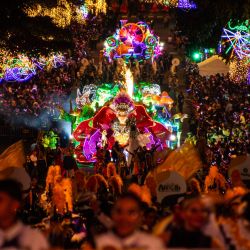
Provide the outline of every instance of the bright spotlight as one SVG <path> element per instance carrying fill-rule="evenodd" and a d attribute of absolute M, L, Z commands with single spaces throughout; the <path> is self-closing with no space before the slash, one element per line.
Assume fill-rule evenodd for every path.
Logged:
<path fill-rule="evenodd" d="M 176 139 L 176 135 L 172 134 L 170 136 L 170 141 L 175 141 Z"/>

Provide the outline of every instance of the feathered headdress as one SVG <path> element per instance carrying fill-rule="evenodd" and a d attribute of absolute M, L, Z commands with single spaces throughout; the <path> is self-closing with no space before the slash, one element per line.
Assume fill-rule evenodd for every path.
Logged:
<path fill-rule="evenodd" d="M 118 175 L 114 175 L 116 176 L 112 176 L 109 180 L 109 187 L 111 192 L 113 192 L 113 194 L 121 194 L 123 185 L 123 182 L 120 176 Z"/>
<path fill-rule="evenodd" d="M 115 111 L 123 111 L 129 113 L 134 109 L 134 105 L 132 99 L 130 97 L 126 92 L 122 91 L 114 98 L 113 102 L 110 107 Z"/>
<path fill-rule="evenodd" d="M 141 199 L 141 201 L 145 203 L 149 206 L 150 206 L 152 202 L 151 199 L 151 195 L 150 191 L 148 187 L 144 185 L 145 186 L 140 186 L 137 184 L 134 183 L 129 186 L 128 191 L 133 193 Z"/>

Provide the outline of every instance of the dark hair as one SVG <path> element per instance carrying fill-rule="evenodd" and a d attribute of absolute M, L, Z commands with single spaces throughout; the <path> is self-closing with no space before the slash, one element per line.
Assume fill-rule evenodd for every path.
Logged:
<path fill-rule="evenodd" d="M 6 179 L 4 180 L 0 180 L 0 192 L 3 192 L 7 194 L 12 198 L 20 202 L 22 201 L 22 184 L 19 182 L 15 180 L 11 179 Z"/>
<path fill-rule="evenodd" d="M 132 192 L 127 192 L 122 194 L 118 197 L 117 201 L 125 199 L 130 199 L 136 202 L 141 210 L 144 210 L 145 206 L 144 204 L 138 196 Z"/>

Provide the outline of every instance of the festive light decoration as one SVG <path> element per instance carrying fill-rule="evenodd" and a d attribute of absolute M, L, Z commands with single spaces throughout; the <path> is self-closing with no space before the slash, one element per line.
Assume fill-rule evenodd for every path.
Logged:
<path fill-rule="evenodd" d="M 142 2 L 154 4 L 161 5 L 169 7 L 178 8 L 186 10 L 195 9 L 197 8 L 197 6 L 193 1 L 187 0 L 142 0 Z"/>
<path fill-rule="evenodd" d="M 106 14 L 107 6 L 107 4 L 105 0 L 85 0 L 85 6 L 88 10 L 97 15 L 97 14 L 102 13 Z"/>
<path fill-rule="evenodd" d="M 75 151 L 76 159 L 81 163 L 96 161 L 96 143 L 100 147 L 107 144 L 110 149 L 114 142 L 118 140 L 121 145 L 127 144 L 131 135 L 131 127 L 136 126 L 141 133 L 138 136 L 138 143 L 142 144 L 149 148 L 155 142 L 161 141 L 163 147 L 166 146 L 166 139 L 171 135 L 166 131 L 171 131 L 176 134 L 180 133 L 177 119 L 170 120 L 171 115 L 167 109 L 172 107 L 173 101 L 166 92 L 161 92 L 159 85 L 141 82 L 134 85 L 132 98 L 126 93 L 127 88 L 120 84 L 104 84 L 100 86 L 90 85 L 85 86 L 82 92 L 78 90 L 77 100 L 82 98 L 82 102 L 78 105 L 76 110 L 69 114 L 63 111 L 61 118 L 71 122 L 74 129 L 73 136 L 77 142 Z M 175 141 L 168 141 L 171 147 L 177 144 L 178 137 Z M 97 111 L 95 112 L 84 111 L 89 109 Z"/>
<path fill-rule="evenodd" d="M 37 70 L 41 70 L 47 68 L 55 67 L 56 68 L 61 66 L 65 63 L 65 59 L 63 55 L 59 53 L 52 53 L 48 58 L 42 57 L 34 58 L 30 58 L 23 54 L 19 54 L 16 56 L 12 55 L 10 52 L 1 50 L 1 54 L 0 59 L 1 64 L 0 81 L 4 80 L 10 82 L 22 82 L 27 81 L 34 76 L 37 72 Z"/>
<path fill-rule="evenodd" d="M 84 97 L 83 106 L 80 105 L 78 115 L 81 120 L 73 133 L 74 138 L 81 144 L 76 147 L 75 153 L 76 158 L 80 163 L 89 162 L 94 162 L 96 153 L 96 144 L 101 147 L 107 144 L 110 149 L 115 141 L 117 141 L 122 145 L 127 144 L 131 135 L 131 126 L 135 126 L 143 133 L 138 135 L 138 142 L 150 148 L 154 142 L 160 141 L 165 145 L 166 136 L 168 133 L 165 127 L 169 127 L 168 131 L 173 131 L 173 133 L 179 133 L 179 128 L 177 120 L 173 119 L 173 124 L 169 119 L 171 116 L 166 107 L 171 107 L 173 101 L 165 91 L 161 93 L 160 86 L 156 84 L 144 83 L 139 83 L 134 86 L 133 98 L 137 103 L 136 105 L 127 92 L 129 90 L 122 85 L 116 84 L 104 84 L 99 87 L 95 87 L 91 85 L 84 86 L 88 93 L 78 91 L 78 99 L 83 93 Z M 103 107 L 100 109 L 97 108 L 95 113 L 91 116 L 84 116 L 84 109 L 97 103 L 99 104 L 100 100 Z M 176 140 L 170 143 L 172 146 L 177 144 L 178 137 Z M 147 112 L 152 114 L 153 119 L 149 116 Z M 160 139 L 163 134 L 165 139 Z M 138 104 L 142 102 L 145 106 Z M 91 98 L 93 94 L 96 98 Z M 104 98 L 105 102 L 101 99 Z M 158 132 L 160 136 L 158 138 Z"/>
<path fill-rule="evenodd" d="M 164 6 L 165 5 L 166 6 L 173 7 L 177 7 L 178 5 L 178 0 L 165 0 Z"/>
<path fill-rule="evenodd" d="M 75 141 L 75 157 L 79 163 L 84 163 L 95 162 L 98 157 L 98 148 L 106 147 L 110 150 L 117 140 L 122 147 L 128 144 L 128 148 L 133 152 L 133 145 L 146 146 L 149 150 L 155 143 L 160 145 L 159 150 L 163 149 L 169 145 L 172 147 L 177 144 L 180 139 L 180 127 L 181 117 L 172 119 L 170 110 L 173 104 L 173 100 L 170 97 L 167 92 L 161 92 L 160 85 L 143 82 L 135 83 L 133 77 L 132 73 L 125 61 L 128 57 L 122 55 L 123 51 L 121 46 L 127 46 L 131 49 L 126 52 L 131 57 L 138 59 L 144 58 L 148 54 L 148 58 L 154 58 L 156 49 L 158 45 L 158 38 L 154 36 L 147 25 L 143 22 L 135 23 L 126 23 L 126 19 L 121 21 L 122 26 L 113 37 L 109 37 L 106 41 L 106 45 L 114 49 L 113 51 L 105 51 L 110 53 L 111 59 L 117 58 L 116 68 L 114 72 L 114 83 L 107 83 L 97 86 L 92 84 L 85 86 L 81 91 L 77 90 L 76 107 L 73 111 L 71 102 L 70 112 L 68 113 L 60 109 L 61 113 L 60 118 L 72 122 L 73 131 L 72 135 Z M 171 132 L 177 136 L 170 138 Z M 142 48 L 146 51 L 137 51 Z M 147 52 L 150 47 L 153 50 Z M 117 52 L 117 57 L 114 56 Z"/>
<path fill-rule="evenodd" d="M 134 80 L 130 69 L 127 69 L 125 75 L 125 79 L 127 90 L 128 95 L 132 98 L 133 97 L 134 85 Z"/>
<path fill-rule="evenodd" d="M 153 84 L 146 86 L 142 88 L 142 94 L 145 95 L 159 95 L 161 94 L 161 90 L 159 85 L 157 84 Z"/>
<path fill-rule="evenodd" d="M 11 56 L 9 56 L 5 59 L 5 63 L 2 67 L 4 72 L 4 80 L 9 81 L 17 81 L 21 82 L 29 80 L 30 78 L 36 74 L 35 66 L 32 63 L 29 59 L 29 58 L 23 55 L 18 55 L 16 58 Z"/>
<path fill-rule="evenodd" d="M 90 103 L 94 101 L 96 97 L 97 87 L 96 85 L 92 84 L 88 85 L 85 85 L 82 90 L 81 92 L 79 88 L 77 91 L 77 94 L 76 103 L 79 108 L 83 107 L 85 105 Z"/>
<path fill-rule="evenodd" d="M 53 23 L 57 26 L 61 28 L 69 27 L 72 22 L 72 21 L 76 21 L 80 24 L 83 20 L 81 11 L 78 10 L 76 6 L 66 0 L 57 0 L 57 5 L 56 7 L 48 8 L 44 7 L 42 4 L 38 4 L 31 6 L 26 7 L 23 11 L 30 17 L 45 16 L 46 16 L 50 17 Z"/>
<path fill-rule="evenodd" d="M 88 17 L 89 11 L 87 6 L 85 5 L 84 5 L 80 7 L 80 10 L 82 14 L 84 19 L 86 19 Z"/>
<path fill-rule="evenodd" d="M 161 52 L 159 41 L 159 37 L 155 36 L 146 23 L 142 22 L 134 23 L 127 23 L 127 20 L 121 20 L 121 28 L 116 30 L 116 33 L 112 36 L 107 38 L 105 41 L 104 55 L 111 60 L 119 58 L 123 58 L 127 61 L 131 57 L 138 60 L 151 58 L 152 59 L 156 58 Z"/>
<path fill-rule="evenodd" d="M 194 52 L 192 56 L 193 60 L 196 61 L 201 61 L 202 57 L 202 54 L 199 52 Z"/>
<path fill-rule="evenodd" d="M 247 79 L 247 84 L 250 85 L 250 67 L 248 68 Z"/>
<path fill-rule="evenodd" d="M 229 70 L 230 78 L 232 81 L 242 83 L 240 82 L 248 81 L 249 75 L 250 64 L 248 59 L 246 58 L 240 59 L 236 57 L 234 57 L 230 62 L 229 66 Z"/>
<path fill-rule="evenodd" d="M 237 25 L 233 27 L 230 20 L 228 24 L 228 28 L 224 28 L 223 31 L 222 40 L 223 40 L 222 44 L 227 46 L 227 48 L 225 52 L 227 54 L 231 51 L 232 51 L 232 55 L 234 54 L 238 56 L 238 58 L 242 59 L 246 57 L 250 58 L 250 26 L 249 26 L 247 21 L 242 24 Z"/>
<path fill-rule="evenodd" d="M 143 2 L 148 3 L 154 4 L 167 6 L 170 7 L 177 7 L 178 3 L 178 0 L 143 0 Z"/>
<path fill-rule="evenodd" d="M 197 5 L 193 2 L 189 0 L 179 0 L 178 3 L 177 7 L 181 9 L 188 10 L 193 9 L 197 9 Z"/>
<path fill-rule="evenodd" d="M 66 61 L 64 56 L 60 53 L 52 53 L 49 57 L 49 65 L 50 65 L 55 68 L 56 68 L 60 67 L 64 65 Z"/>
<path fill-rule="evenodd" d="M 231 21 L 232 23 L 231 19 L 228 23 L 228 26 L 230 30 L 234 30 L 239 31 L 249 32 L 250 29 L 249 24 L 249 20 L 244 21 L 246 22 L 238 23 L 238 25 L 234 26 L 232 26 Z"/>

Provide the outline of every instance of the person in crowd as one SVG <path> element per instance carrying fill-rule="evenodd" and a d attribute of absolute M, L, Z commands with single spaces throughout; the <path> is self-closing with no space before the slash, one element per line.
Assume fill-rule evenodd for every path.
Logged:
<path fill-rule="evenodd" d="M 112 219 L 114 223 L 114 227 L 112 231 L 96 236 L 95 239 L 96 248 L 102 250 L 110 248 L 119 249 L 124 249 L 133 248 L 153 250 L 161 250 L 165 249 L 163 244 L 160 239 L 143 232 L 139 231 L 143 216 L 143 205 L 140 199 L 135 195 L 131 193 L 125 193 L 119 197 L 115 203 L 111 215 Z"/>
<path fill-rule="evenodd" d="M 195 198 L 189 198 L 183 201 L 181 207 L 181 212 L 182 222 L 180 225 L 176 225 L 172 227 L 168 230 L 166 232 L 163 236 L 166 246 L 170 248 L 210 248 L 221 249 L 220 245 L 213 239 L 211 237 L 207 236 L 202 232 L 202 228 L 206 223 L 208 219 L 208 214 L 202 201 L 199 196 Z"/>
<path fill-rule="evenodd" d="M 178 95 L 178 108 L 180 113 L 183 113 L 184 97 L 183 92 L 180 92 Z"/>
<path fill-rule="evenodd" d="M 10 179 L 0 180 L 0 249 L 21 249 L 42 250 L 46 250 L 50 248 L 45 238 L 41 233 L 36 230 L 32 229 L 28 226 L 23 225 L 18 219 L 17 215 L 18 211 L 21 207 L 22 199 L 22 188 L 21 184 L 16 181 Z"/>

